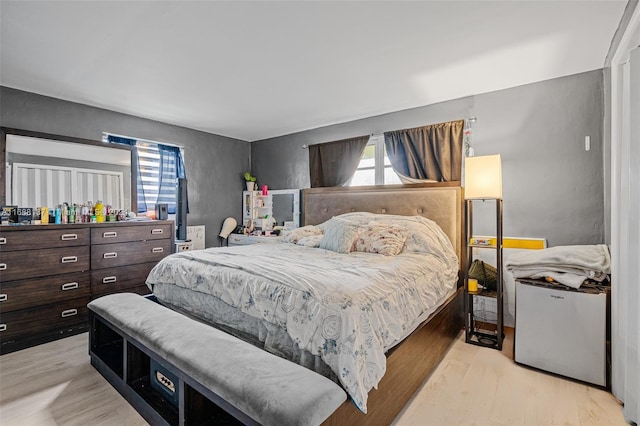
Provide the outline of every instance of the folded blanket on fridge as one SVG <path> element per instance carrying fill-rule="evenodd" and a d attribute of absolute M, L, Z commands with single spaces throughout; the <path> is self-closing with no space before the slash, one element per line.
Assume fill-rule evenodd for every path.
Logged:
<path fill-rule="evenodd" d="M 610 272 L 610 257 L 608 247 L 602 243 L 601 245 L 584 245 L 558 246 L 540 250 L 531 250 L 513 254 L 505 261 L 505 267 L 513 274 L 514 278 L 545 278 L 549 277 L 562 284 L 578 289 L 586 279 L 591 279 L 599 282 L 603 281 Z"/>

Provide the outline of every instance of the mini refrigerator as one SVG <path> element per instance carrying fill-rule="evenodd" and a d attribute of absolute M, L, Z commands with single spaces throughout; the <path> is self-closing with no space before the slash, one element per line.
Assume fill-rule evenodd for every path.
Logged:
<path fill-rule="evenodd" d="M 606 331 L 607 321 L 607 291 L 600 288 L 563 289 L 556 286 L 551 287 L 548 283 L 529 280 L 516 280 L 516 309 L 514 358 L 516 362 L 568 377 L 605 387 L 607 383 Z"/>

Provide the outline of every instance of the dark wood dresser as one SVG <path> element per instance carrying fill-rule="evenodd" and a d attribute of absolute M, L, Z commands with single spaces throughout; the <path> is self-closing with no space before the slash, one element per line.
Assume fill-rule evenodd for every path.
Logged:
<path fill-rule="evenodd" d="M 113 222 L 84 224 L 48 225 L 0 226 L 0 355 L 88 330 L 88 311 L 86 305 L 90 300 L 107 294 L 124 291 L 145 294 L 150 292 L 145 283 L 146 277 L 156 263 L 173 251 L 174 225 L 172 221 L 152 221 L 148 222 Z"/>

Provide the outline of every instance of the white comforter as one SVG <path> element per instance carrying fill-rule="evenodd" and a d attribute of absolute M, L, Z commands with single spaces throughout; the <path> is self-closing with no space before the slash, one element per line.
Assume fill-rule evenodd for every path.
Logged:
<path fill-rule="evenodd" d="M 321 356 L 323 360 L 337 375 L 359 409 L 366 413 L 367 394 L 380 381 L 386 370 L 385 351 L 405 337 L 455 290 L 458 270 L 457 259 L 448 240 L 436 248 L 436 241 L 442 240 L 439 235 L 424 253 L 403 253 L 397 256 L 385 256 L 368 253 L 341 254 L 326 250 L 286 244 L 261 244 L 239 247 L 218 248 L 174 254 L 161 261 L 148 276 L 147 284 L 172 284 L 212 295 L 247 314 L 283 327 L 300 348 Z"/>

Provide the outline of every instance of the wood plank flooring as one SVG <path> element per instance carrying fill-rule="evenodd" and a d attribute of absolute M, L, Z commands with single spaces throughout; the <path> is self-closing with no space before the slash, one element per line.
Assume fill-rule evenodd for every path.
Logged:
<path fill-rule="evenodd" d="M 513 363 L 513 329 L 509 329 L 501 352 L 464 343 L 464 335 L 459 337 L 438 367 L 396 419 L 394 426 L 423 425 L 621 425 L 626 425 L 620 404 L 610 393 L 581 383 Z"/>
<path fill-rule="evenodd" d="M 620 404 L 611 394 L 586 385 L 517 365 L 512 360 L 512 341 L 509 333 L 502 352 L 465 344 L 462 334 L 433 374 L 394 422 L 395 426 L 432 425 L 625 425 Z M 134 426 L 147 424 L 127 402 L 89 364 L 87 335 L 86 333 L 0 357 L 0 422 L 3 426 L 48 425 L 103 425 Z"/>

